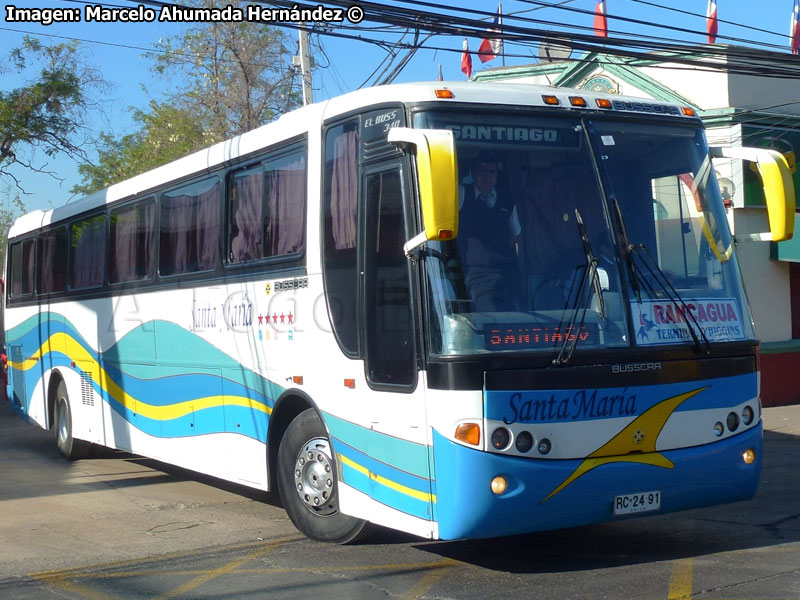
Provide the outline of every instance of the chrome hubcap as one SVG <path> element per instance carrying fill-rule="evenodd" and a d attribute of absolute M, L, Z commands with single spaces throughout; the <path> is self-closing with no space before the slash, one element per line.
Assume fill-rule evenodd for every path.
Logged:
<path fill-rule="evenodd" d="M 66 412 L 66 399 L 60 398 L 58 402 L 58 407 L 57 424 L 59 441 L 63 444 L 68 440 L 68 422 Z"/>
<path fill-rule="evenodd" d="M 315 438 L 307 442 L 297 455 L 294 476 L 296 489 L 299 496 L 308 509 L 320 516 L 329 516 L 334 514 L 338 511 L 334 498 L 334 473 L 332 464 L 330 446 L 327 440 L 323 438 Z"/>

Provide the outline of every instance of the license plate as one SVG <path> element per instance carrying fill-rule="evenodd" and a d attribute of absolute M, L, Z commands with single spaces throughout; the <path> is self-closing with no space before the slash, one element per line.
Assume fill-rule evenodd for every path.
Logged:
<path fill-rule="evenodd" d="M 650 491 L 633 494 L 617 495 L 614 499 L 614 516 L 659 510 L 661 498 L 660 491 Z"/>

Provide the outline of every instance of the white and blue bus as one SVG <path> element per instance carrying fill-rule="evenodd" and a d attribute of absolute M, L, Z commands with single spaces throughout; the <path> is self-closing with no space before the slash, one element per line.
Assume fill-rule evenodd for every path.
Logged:
<path fill-rule="evenodd" d="M 92 444 L 124 450 L 263 490 L 276 489 L 297 529 L 316 540 L 344 542 L 357 538 L 370 522 L 433 539 L 478 538 L 566 527 L 747 499 L 757 491 L 761 461 L 758 346 L 711 155 L 743 155 L 757 161 L 765 184 L 773 240 L 792 236 L 793 194 L 784 158 L 775 152 L 709 149 L 701 122 L 690 107 L 574 90 L 515 84 L 437 83 L 375 87 L 302 108 L 268 125 L 53 210 L 31 212 L 18 219 L 8 235 L 5 306 L 10 404 L 23 418 L 53 432 L 58 448 L 68 458 L 83 457 Z"/>

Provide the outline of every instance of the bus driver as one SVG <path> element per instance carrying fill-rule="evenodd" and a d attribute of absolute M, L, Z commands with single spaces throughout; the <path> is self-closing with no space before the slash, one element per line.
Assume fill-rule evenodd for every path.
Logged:
<path fill-rule="evenodd" d="M 465 281 L 477 311 L 511 311 L 520 309 L 519 302 L 522 288 L 518 269 L 515 242 L 521 231 L 521 227 L 515 204 L 508 194 L 497 188 L 498 174 L 498 159 L 491 153 L 483 151 L 473 161 L 470 175 L 464 179 L 460 187 L 459 204 L 459 234 L 457 238 L 465 274 Z"/>

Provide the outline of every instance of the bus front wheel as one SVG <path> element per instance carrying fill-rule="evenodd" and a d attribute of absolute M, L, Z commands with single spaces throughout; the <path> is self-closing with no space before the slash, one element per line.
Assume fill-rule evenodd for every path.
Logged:
<path fill-rule="evenodd" d="M 69 399 L 65 383 L 60 380 L 56 392 L 54 421 L 55 425 L 55 437 L 57 446 L 61 454 L 66 458 L 70 460 L 75 460 L 85 457 L 88 453 L 89 447 L 89 443 L 83 440 L 78 440 L 73 437 L 72 417 Z"/>
<path fill-rule="evenodd" d="M 368 522 L 340 513 L 338 506 L 336 468 L 326 430 L 315 409 L 307 409 L 296 417 L 289 425 L 279 446 L 277 479 L 280 496 L 285 509 L 291 520 L 301 533 L 314 540 L 342 544 L 352 542 L 365 534 Z"/>

